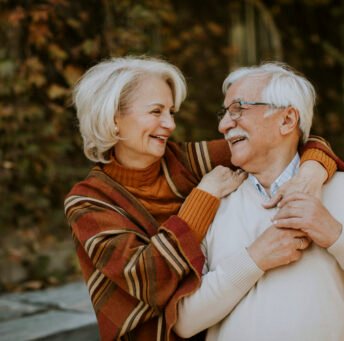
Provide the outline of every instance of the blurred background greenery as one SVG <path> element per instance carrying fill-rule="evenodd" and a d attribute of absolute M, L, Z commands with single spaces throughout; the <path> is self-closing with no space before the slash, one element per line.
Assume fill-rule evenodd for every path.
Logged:
<path fill-rule="evenodd" d="M 143 54 L 163 57 L 178 66 L 186 76 L 189 88 L 188 98 L 177 117 L 176 140 L 198 140 L 219 137 L 215 114 L 222 101 L 221 85 L 227 73 L 238 66 L 255 64 L 271 60 L 285 61 L 306 75 L 314 84 L 318 93 L 318 102 L 313 131 L 329 140 L 337 154 L 344 158 L 343 102 L 344 95 L 344 1 L 328 0 L 136 0 L 87 0 L 79 1 L 57 0 L 0 0 L 0 204 L 0 291 L 33 289 L 70 280 L 79 274 L 68 227 L 63 216 L 63 198 L 73 184 L 85 176 L 90 165 L 83 155 L 74 109 L 71 104 L 71 88 L 85 70 L 99 61 L 110 56 L 137 55 Z"/>

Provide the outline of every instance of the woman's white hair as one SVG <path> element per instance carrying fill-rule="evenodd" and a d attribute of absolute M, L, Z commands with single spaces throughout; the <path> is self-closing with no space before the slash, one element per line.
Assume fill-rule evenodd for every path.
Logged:
<path fill-rule="evenodd" d="M 156 75 L 162 78 L 168 84 L 172 91 L 175 109 L 177 111 L 186 96 L 186 83 L 184 77 L 178 68 L 167 62 L 159 59 L 146 57 L 125 57 L 106 60 L 92 67 L 83 75 L 74 88 L 73 99 L 76 108 L 80 131 L 83 139 L 84 147 L 84 152 L 87 158 L 95 162 L 101 162 L 106 163 L 110 161 L 109 150 L 119 141 L 118 132 L 115 123 L 115 117 L 120 111 L 123 112 L 130 104 L 130 100 L 133 92 L 143 79 L 148 76 Z"/>
<path fill-rule="evenodd" d="M 240 79 L 248 77 L 267 77 L 268 81 L 262 90 L 261 101 L 275 105 L 277 107 L 286 107 L 291 106 L 298 110 L 300 118 L 299 123 L 299 127 L 302 133 L 303 142 L 306 141 L 309 135 L 312 123 L 316 94 L 314 87 L 307 79 L 296 72 L 289 66 L 285 64 L 277 62 L 273 62 L 251 67 L 243 67 L 229 74 L 224 81 L 222 88 L 224 95 L 232 84 Z"/>

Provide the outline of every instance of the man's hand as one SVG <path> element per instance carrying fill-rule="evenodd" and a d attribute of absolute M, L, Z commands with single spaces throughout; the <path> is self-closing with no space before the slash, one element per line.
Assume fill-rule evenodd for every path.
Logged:
<path fill-rule="evenodd" d="M 249 254 L 259 268 L 265 271 L 297 261 L 302 256 L 302 250 L 306 249 L 309 246 L 310 242 L 305 233 L 298 230 L 279 229 L 274 226 L 269 226 L 247 249 Z"/>
<path fill-rule="evenodd" d="M 322 165 L 316 161 L 308 160 L 301 165 L 298 173 L 291 179 L 282 186 L 279 189 L 275 196 L 269 201 L 262 205 L 266 208 L 271 208 L 276 206 L 280 202 L 283 197 L 295 192 L 299 192 L 309 194 L 318 198 L 321 198 L 321 193 L 322 187 L 328 176 L 326 169 Z"/>
<path fill-rule="evenodd" d="M 340 235 L 342 230 L 342 226 L 330 213 L 323 205 L 320 200 L 308 194 L 300 193 L 294 193 L 284 197 L 279 204 L 280 209 L 273 219 L 274 226 L 278 228 L 298 229 L 306 233 L 319 247 L 328 248 L 337 240 Z"/>

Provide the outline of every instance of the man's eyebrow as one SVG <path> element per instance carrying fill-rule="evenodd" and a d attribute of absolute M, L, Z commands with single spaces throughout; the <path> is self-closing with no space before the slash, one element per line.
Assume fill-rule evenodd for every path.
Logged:
<path fill-rule="evenodd" d="M 243 99 L 241 98 L 237 98 L 233 100 L 232 103 L 237 102 L 243 101 Z"/>
<path fill-rule="evenodd" d="M 235 98 L 237 99 L 233 99 L 228 106 L 227 106 L 223 103 L 222 107 L 225 108 L 234 103 L 237 102 L 243 101 L 243 99 L 241 98 Z"/>

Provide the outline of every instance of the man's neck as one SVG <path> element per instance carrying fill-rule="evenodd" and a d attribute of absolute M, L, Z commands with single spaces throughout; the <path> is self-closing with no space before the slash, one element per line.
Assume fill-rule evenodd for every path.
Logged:
<path fill-rule="evenodd" d="M 257 172 L 251 172 L 252 175 L 255 176 L 260 183 L 266 191 L 269 191 L 271 185 L 286 168 L 295 156 L 297 150 L 293 148 L 289 148 L 291 149 L 284 151 L 280 151 L 278 155 L 269 155 L 266 159 L 265 165 Z"/>
<path fill-rule="evenodd" d="M 275 195 L 281 186 L 282 186 L 289 180 L 294 176 L 298 169 L 299 168 L 300 158 L 298 154 L 295 154 L 294 158 L 291 161 L 286 167 L 271 184 L 269 187 L 264 187 L 254 175 L 250 174 L 249 175 L 249 179 L 261 194 L 267 198 L 270 198 Z"/>

